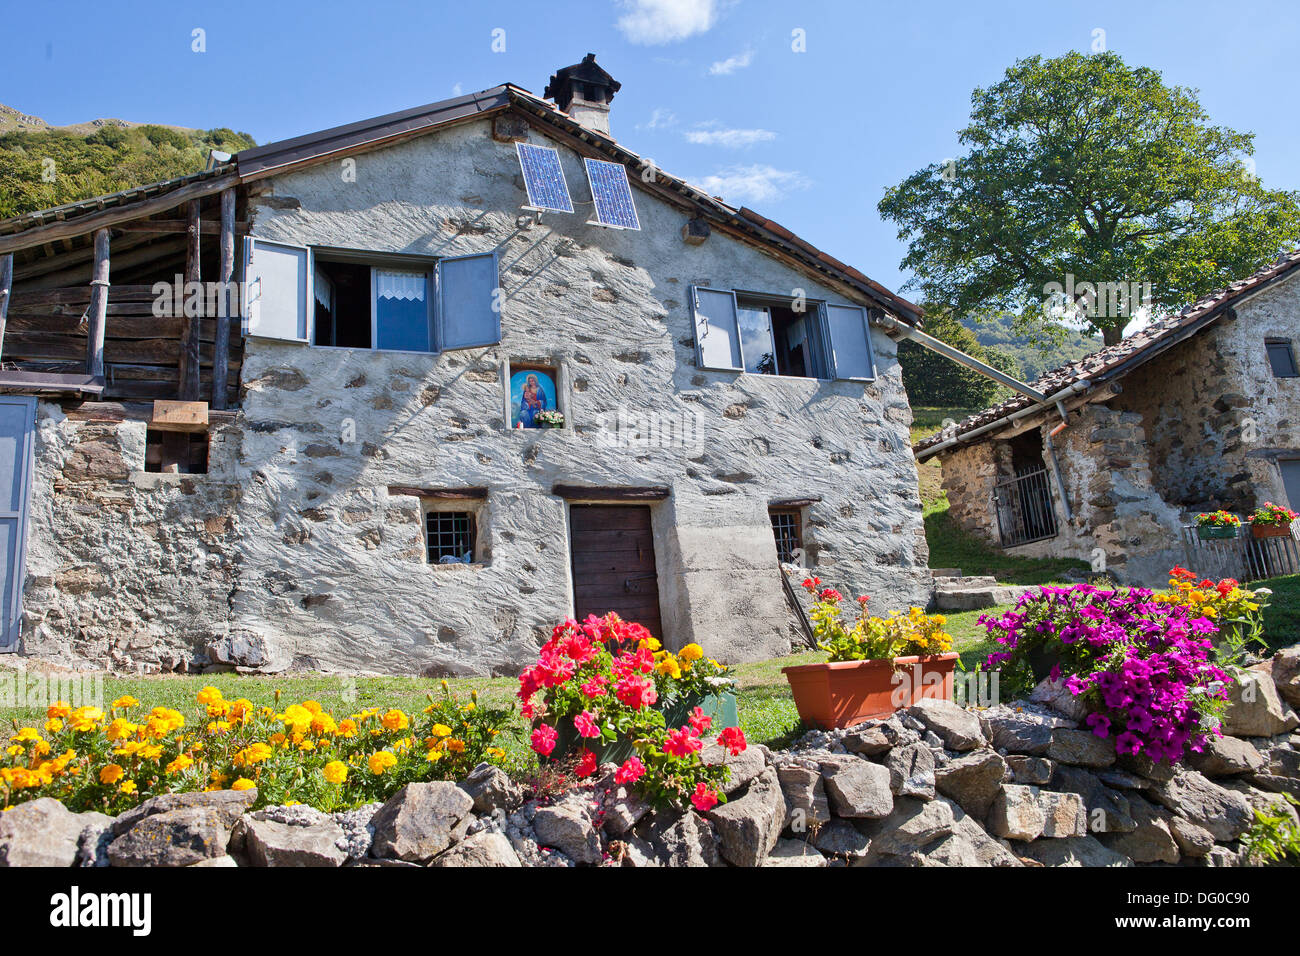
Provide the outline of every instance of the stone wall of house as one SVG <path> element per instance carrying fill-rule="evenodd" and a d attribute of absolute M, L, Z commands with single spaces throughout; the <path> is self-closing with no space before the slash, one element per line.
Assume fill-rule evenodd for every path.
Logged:
<path fill-rule="evenodd" d="M 999 476 L 995 442 L 984 442 L 965 446 L 958 446 L 942 455 L 942 486 L 948 497 L 950 517 L 956 526 L 964 532 L 995 546 L 1000 539 L 992 499 L 993 490 Z"/>
<path fill-rule="evenodd" d="M 911 416 L 891 340 L 874 332 L 878 379 L 866 384 L 697 370 L 688 297 L 691 284 L 846 302 L 846 296 L 719 232 L 695 248 L 679 237 L 687 215 L 636 190 L 641 232 L 623 232 L 584 225 L 584 214 L 518 218 L 524 194 L 513 144 L 495 142 L 483 120 L 358 157 L 354 182 L 331 163 L 277 177 L 252 213 L 255 236 L 309 245 L 443 256 L 498 251 L 503 298 L 501 346 L 433 355 L 317 347 L 250 338 L 244 362 L 242 412 L 223 438 L 234 488 L 222 545 L 234 554 L 228 580 L 212 573 L 209 545 L 192 523 L 203 509 L 176 510 L 181 489 L 154 490 L 148 517 L 173 540 L 176 588 L 195 588 L 194 561 L 204 560 L 202 586 L 220 593 L 210 621 L 262 637 L 276 666 L 437 674 L 514 673 L 572 606 L 566 502 L 552 494 L 554 484 L 669 486 L 669 498 L 651 504 L 665 639 L 674 647 L 696 640 L 713 656 L 736 662 L 784 653 L 799 635 L 783 593 L 767 509 L 772 498 L 820 498 L 805 511 L 805 541 L 824 580 L 853 593 L 871 593 L 881 611 L 927 601 L 930 583 L 915 468 L 907 443 Z M 430 565 L 424 556 L 421 497 L 389 493 L 389 486 L 490 489 L 478 509 L 480 564 Z M 507 428 L 506 366 L 513 361 L 557 366 L 560 401 L 571 427 L 551 432 Z M 157 576 L 149 561 L 87 546 L 82 562 L 99 553 L 121 581 L 147 594 Z M 27 642 L 32 654 L 71 644 L 69 628 L 47 621 Z M 567 178 L 581 210 L 587 182 L 577 155 L 561 149 Z M 113 614 L 118 599 L 108 594 L 77 597 L 83 615 Z M 685 422 L 699 440 L 656 445 L 655 436 Z M 36 614 L 70 599 L 48 585 L 31 603 Z M 649 442 L 637 440 L 637 415 L 660 415 Z M 177 616 L 162 610 L 157 627 L 183 643 Z M 62 535 L 67 528 L 56 517 L 32 535 Z"/>
<path fill-rule="evenodd" d="M 70 421 L 57 404 L 38 404 L 35 459 L 23 602 L 23 649 L 44 658 L 70 663 L 86 662 L 128 669 L 170 670 L 192 666 L 200 652 L 229 632 L 229 601 L 238 576 L 237 524 L 242 489 L 235 463 L 237 429 L 221 428 L 210 437 L 210 473 L 194 476 L 144 472 L 146 423 Z"/>
<path fill-rule="evenodd" d="M 1221 508 L 1247 513 L 1265 500 L 1285 501 L 1277 455 L 1300 456 L 1300 378 L 1274 378 L 1265 347 L 1266 338 L 1297 340 L 1300 327 L 1300 279 L 1292 277 L 1238 306 L 1236 319 L 1226 318 L 1125 377 L 1120 402 L 1127 409 L 1141 414 L 1150 440 L 1154 484 L 1169 502 L 1193 512 Z"/>

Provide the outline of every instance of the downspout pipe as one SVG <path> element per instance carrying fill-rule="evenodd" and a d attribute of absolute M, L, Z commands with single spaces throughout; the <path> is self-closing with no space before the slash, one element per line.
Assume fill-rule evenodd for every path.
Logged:
<path fill-rule="evenodd" d="M 1044 446 L 1053 469 L 1065 514 L 1067 520 L 1072 520 L 1073 516 L 1071 507 L 1063 481 L 1061 470 L 1053 442 L 1053 438 L 1069 427 L 1068 413 L 1062 401 L 1057 401 L 1056 407 L 1061 416 L 1062 421 L 1047 432 Z"/>

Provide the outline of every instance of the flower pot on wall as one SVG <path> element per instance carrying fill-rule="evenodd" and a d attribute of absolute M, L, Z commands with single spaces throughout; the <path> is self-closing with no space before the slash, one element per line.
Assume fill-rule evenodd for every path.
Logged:
<path fill-rule="evenodd" d="M 1238 537 L 1239 526 L 1233 525 L 1204 525 L 1197 528 L 1198 537 L 1203 540 L 1228 539 L 1232 539 Z"/>
<path fill-rule="evenodd" d="M 1251 529 L 1253 537 L 1257 538 L 1265 538 L 1289 536 L 1291 532 L 1291 527 L 1289 523 L 1287 524 L 1272 524 L 1268 525 L 1252 524 Z"/>
<path fill-rule="evenodd" d="M 952 699 L 954 674 L 959 654 L 950 653 L 927 657 L 903 657 L 887 660 L 844 661 L 786 667 L 783 671 L 789 681 L 800 718 L 805 723 L 825 730 L 847 727 L 868 719 L 886 717 L 922 698 Z"/>

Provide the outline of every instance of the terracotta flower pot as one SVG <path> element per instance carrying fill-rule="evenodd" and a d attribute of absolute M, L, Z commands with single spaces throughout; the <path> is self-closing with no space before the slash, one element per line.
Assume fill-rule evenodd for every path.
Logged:
<path fill-rule="evenodd" d="M 1289 523 L 1278 525 L 1267 525 L 1251 524 L 1252 535 L 1256 538 L 1260 538 L 1281 537 L 1290 535 L 1291 531 Z"/>
<path fill-rule="evenodd" d="M 922 698 L 952 699 L 953 677 L 959 654 L 949 653 L 924 658 L 912 656 L 893 659 L 819 663 L 782 668 L 792 690 L 799 716 L 805 723 L 825 730 L 847 727 L 871 718 L 886 717 Z"/>

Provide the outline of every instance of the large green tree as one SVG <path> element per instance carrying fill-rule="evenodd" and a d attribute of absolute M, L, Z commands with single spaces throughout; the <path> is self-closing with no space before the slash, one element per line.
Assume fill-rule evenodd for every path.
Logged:
<path fill-rule="evenodd" d="M 898 343 L 898 359 L 909 400 L 913 406 L 935 406 L 980 409 L 1002 398 L 1007 390 L 992 379 L 914 342 L 904 339 Z M 1015 357 L 1008 352 L 985 347 L 978 342 L 975 334 L 945 310 L 926 303 L 924 329 L 928 334 L 1005 373 L 1017 378 L 1024 374 Z"/>
<path fill-rule="evenodd" d="M 1107 345 L 1118 341 L 1130 317 L 1100 296 L 1091 299 L 1082 283 L 1124 284 L 1123 289 L 1147 291 L 1154 311 L 1173 310 L 1252 272 L 1300 240 L 1300 193 L 1266 189 L 1255 173 L 1253 135 L 1210 124 L 1194 90 L 1164 84 L 1157 70 L 1128 66 L 1114 52 L 1088 55 L 1072 52 L 1054 59 L 1034 57 L 1017 62 L 995 86 L 973 91 L 971 121 L 959 134 L 966 155 L 922 168 L 886 192 L 878 211 L 896 224 L 909 249 L 902 263 L 926 298 L 949 304 L 956 315 L 1011 311 L 1030 335 L 1044 327 L 1046 296 L 1059 290 L 1057 311 L 1102 334 Z"/>

